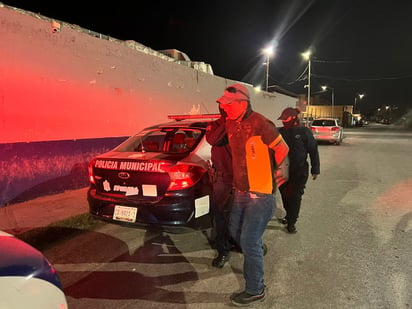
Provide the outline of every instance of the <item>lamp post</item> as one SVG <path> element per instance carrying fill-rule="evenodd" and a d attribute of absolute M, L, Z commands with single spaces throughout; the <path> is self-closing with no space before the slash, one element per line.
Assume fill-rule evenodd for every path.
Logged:
<path fill-rule="evenodd" d="M 353 109 L 354 114 L 356 111 L 356 106 L 358 96 L 360 100 L 364 97 L 364 94 L 358 94 L 355 96 L 354 107 L 354 111 Z"/>
<path fill-rule="evenodd" d="M 311 60 L 310 55 L 311 57 L 311 51 L 309 50 L 301 54 L 304 59 L 308 61 L 308 82 L 307 86 L 308 92 L 307 97 L 307 104 L 306 108 L 307 112 L 307 117 L 309 120 L 309 109 L 311 98 Z"/>
<path fill-rule="evenodd" d="M 273 54 L 273 46 L 268 46 L 262 50 L 263 54 L 266 56 L 266 60 L 264 64 L 266 65 L 266 69 L 265 86 L 266 91 L 268 91 L 269 85 L 269 66 L 270 58 Z"/>
<path fill-rule="evenodd" d="M 332 90 L 331 91 L 331 114 L 333 119 L 334 117 L 334 88 L 326 86 L 322 86 L 322 90 L 325 91 L 328 89 Z"/>

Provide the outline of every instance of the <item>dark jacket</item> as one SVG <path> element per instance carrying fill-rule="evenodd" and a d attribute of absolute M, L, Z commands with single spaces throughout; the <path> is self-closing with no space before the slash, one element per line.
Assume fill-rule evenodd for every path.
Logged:
<path fill-rule="evenodd" d="M 310 173 L 312 174 L 320 174 L 320 162 L 317 142 L 316 141 L 310 129 L 301 125 L 286 129 L 284 126 L 278 129 L 283 138 L 289 146 L 289 177 L 291 178 L 300 174 L 305 173 L 307 174 L 309 170 L 309 165 L 307 161 L 307 157 L 309 153 L 311 166 Z"/>
<path fill-rule="evenodd" d="M 209 144 L 212 145 L 211 154 L 211 158 L 215 172 L 222 176 L 224 182 L 231 183 L 233 178 L 232 159 L 230 148 L 226 132 L 225 125 L 225 121 L 223 118 L 219 118 L 208 125 L 206 132 L 206 139 Z"/>

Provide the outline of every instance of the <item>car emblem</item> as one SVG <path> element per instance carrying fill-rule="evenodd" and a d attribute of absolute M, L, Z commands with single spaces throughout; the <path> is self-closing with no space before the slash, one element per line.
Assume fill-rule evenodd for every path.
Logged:
<path fill-rule="evenodd" d="M 130 178 L 130 174 L 126 172 L 119 172 L 118 175 L 119 178 L 124 179 L 128 179 Z"/>

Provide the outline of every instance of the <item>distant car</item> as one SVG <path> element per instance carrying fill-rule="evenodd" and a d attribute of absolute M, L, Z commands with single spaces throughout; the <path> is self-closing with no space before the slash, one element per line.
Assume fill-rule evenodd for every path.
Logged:
<path fill-rule="evenodd" d="M 200 116 L 177 116 L 175 121 L 154 125 L 144 129 L 135 135 L 130 137 L 116 148 L 92 159 L 89 166 L 90 187 L 87 193 L 90 213 L 93 217 L 115 223 L 150 229 L 158 229 L 171 232 L 184 232 L 192 230 L 203 230 L 211 227 L 210 205 L 211 185 L 209 172 L 211 146 L 207 142 L 205 138 L 206 127 L 209 122 L 221 115 L 202 115 Z M 188 117 L 201 119 L 184 119 Z"/>
<path fill-rule="evenodd" d="M 68 308 L 67 301 L 59 278 L 55 270 L 43 254 L 25 242 L 6 232 L 0 230 L 0 308 L 23 308 L 40 309 L 49 308 L 64 309 Z"/>
<path fill-rule="evenodd" d="M 325 141 L 339 145 L 342 143 L 343 137 L 343 127 L 339 124 L 338 119 L 332 118 L 317 118 L 313 120 L 313 121 L 310 127 L 314 136 L 317 141 Z"/>
<path fill-rule="evenodd" d="M 364 123 L 363 119 L 359 119 L 361 120 L 356 120 L 354 123 L 355 126 L 361 127 L 365 124 Z"/>

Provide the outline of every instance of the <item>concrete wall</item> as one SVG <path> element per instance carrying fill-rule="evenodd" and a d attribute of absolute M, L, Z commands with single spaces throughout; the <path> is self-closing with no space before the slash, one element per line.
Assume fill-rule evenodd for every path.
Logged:
<path fill-rule="evenodd" d="M 92 156 L 111 148 L 128 136 L 151 124 L 166 121 L 169 114 L 216 113 L 218 109 L 215 101 L 222 93 L 225 87 L 235 81 L 200 71 L 178 63 L 173 59 L 133 41 L 122 41 L 95 33 L 80 27 L 0 4 L 0 206 L 32 198 L 39 195 L 87 185 L 84 167 Z M 296 99 L 279 93 L 257 92 L 249 85 L 254 110 L 260 112 L 280 125 L 276 120 L 284 107 L 296 105 Z"/>

